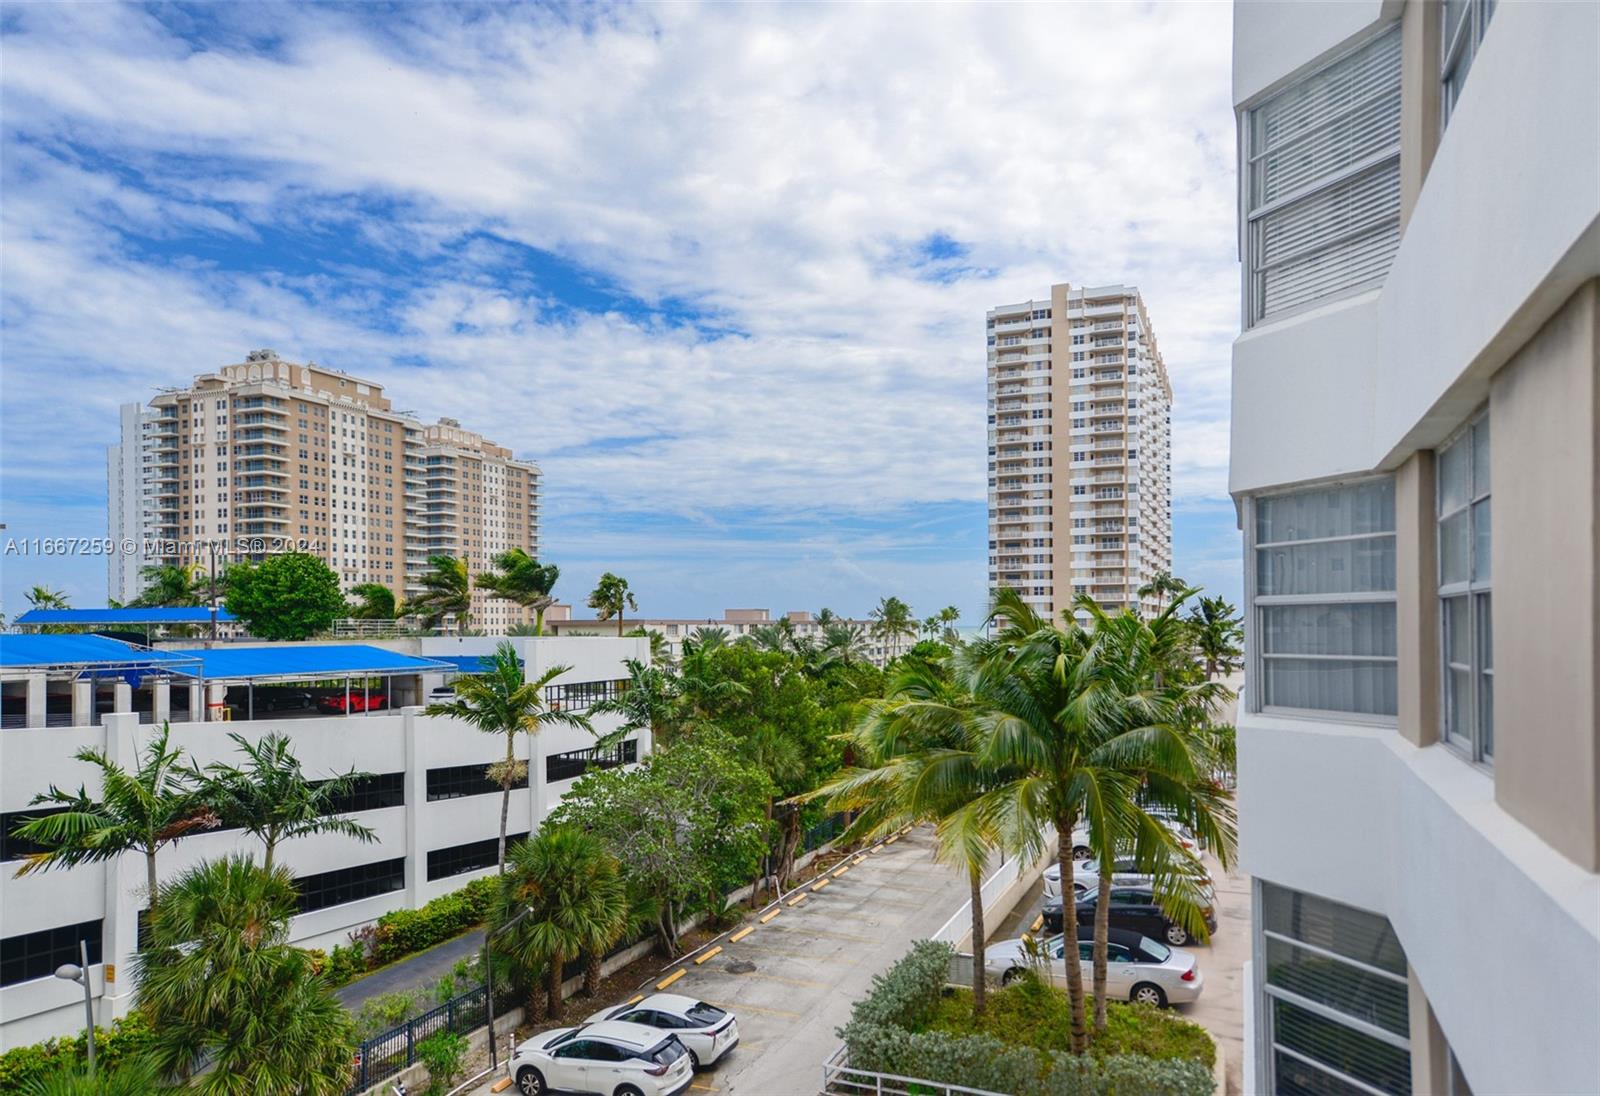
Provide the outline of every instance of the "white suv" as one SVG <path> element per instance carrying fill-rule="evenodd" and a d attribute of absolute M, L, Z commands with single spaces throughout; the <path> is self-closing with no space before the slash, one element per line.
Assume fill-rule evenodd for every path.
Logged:
<path fill-rule="evenodd" d="M 634 1003 L 617 1006 L 596 1012 L 587 1022 L 619 1021 L 642 1025 L 677 1037 L 689 1052 L 693 1066 L 697 1069 L 712 1065 L 738 1044 L 739 1032 L 736 1017 L 728 1011 L 687 996 L 667 993 L 656 993 Z"/>
<path fill-rule="evenodd" d="M 548 1092 L 600 1093 L 604 1096 L 675 1096 L 689 1087 L 693 1077 L 690 1055 L 676 1037 L 639 1024 L 609 1021 L 544 1032 L 519 1045 L 508 1069 L 521 1096 L 543 1096 Z"/>

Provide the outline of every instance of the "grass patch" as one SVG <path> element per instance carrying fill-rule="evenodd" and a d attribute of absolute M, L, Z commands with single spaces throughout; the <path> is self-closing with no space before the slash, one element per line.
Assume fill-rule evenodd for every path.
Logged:
<path fill-rule="evenodd" d="M 1066 1051 L 1070 1047 L 1071 1015 L 1067 994 L 1035 977 L 1025 977 L 988 993 L 985 1015 L 973 1018 L 971 990 L 950 988 L 941 997 L 920 1029 L 960 1036 L 982 1034 L 1011 1045 L 1031 1048 L 1046 1055 L 1053 1051 Z M 1173 1012 L 1122 1002 L 1107 1002 L 1107 1031 L 1091 1039 L 1090 1054 L 1098 1059 L 1118 1055 L 1139 1055 L 1151 1058 L 1198 1061 L 1211 1069 L 1215 1060 L 1215 1045 L 1204 1029 Z"/>

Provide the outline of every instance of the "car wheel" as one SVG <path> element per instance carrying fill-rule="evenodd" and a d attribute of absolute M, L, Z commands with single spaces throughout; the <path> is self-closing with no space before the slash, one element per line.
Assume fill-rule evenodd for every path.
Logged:
<path fill-rule="evenodd" d="M 1164 1008 L 1167 1002 L 1165 994 L 1159 986 L 1147 982 L 1143 982 L 1135 985 L 1130 995 L 1130 1001 L 1136 1004 L 1146 1004 L 1158 1008 Z"/>
<path fill-rule="evenodd" d="M 1190 942 L 1190 937 L 1188 933 L 1182 926 L 1174 924 L 1168 924 L 1165 931 L 1165 938 L 1168 943 L 1174 946 L 1182 946 Z"/>
<path fill-rule="evenodd" d="M 1001 979 L 1001 983 L 1003 986 L 1012 984 L 1022 977 L 1023 973 L 1021 969 L 1013 967 L 1005 971 Z"/>
<path fill-rule="evenodd" d="M 1086 860 L 1090 857 L 1090 852 L 1089 848 L 1082 846 L 1075 846 L 1072 851 L 1072 857 L 1074 861 L 1079 862 Z"/>
<path fill-rule="evenodd" d="M 516 1078 L 517 1089 L 524 1096 L 542 1096 L 546 1091 L 544 1079 L 537 1069 L 530 1067 L 526 1067 L 518 1071 Z"/>
<path fill-rule="evenodd" d="M 688 1050 L 688 1055 L 690 1059 L 692 1071 L 698 1072 L 702 1068 L 702 1064 L 696 1053 L 692 1050 Z"/>
<path fill-rule="evenodd" d="M 643 1094 L 637 1087 L 630 1085 L 623 1085 L 615 1090 L 614 1096 L 643 1096 Z"/>

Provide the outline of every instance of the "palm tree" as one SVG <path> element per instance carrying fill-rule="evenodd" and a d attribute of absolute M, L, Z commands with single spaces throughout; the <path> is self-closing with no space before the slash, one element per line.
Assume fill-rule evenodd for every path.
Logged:
<path fill-rule="evenodd" d="M 803 798 L 826 798 L 832 810 L 860 811 L 845 834 L 849 839 L 874 838 L 915 822 L 937 822 L 940 859 L 960 865 L 968 879 L 973 953 L 973 1011 L 980 1016 L 986 1007 L 985 956 L 986 935 L 981 888 L 990 853 L 1002 837 L 991 816 L 965 809 L 1000 782 L 998 774 L 986 771 L 974 750 L 985 711 L 983 701 L 964 688 L 969 677 L 958 669 L 953 681 L 928 662 L 910 661 L 897 670 L 886 698 L 869 702 L 849 741 L 861 763 Z"/>
<path fill-rule="evenodd" d="M 112 860 L 126 852 L 142 852 L 146 863 L 146 889 L 152 914 L 158 899 L 156 859 L 160 849 L 183 836 L 218 825 L 218 815 L 201 801 L 189 781 L 190 773 L 181 766 L 182 749 L 169 746 L 170 726 L 166 721 L 140 752 L 138 768 L 130 772 L 111 760 L 104 751 L 84 747 L 74 757 L 99 769 L 101 786 L 99 799 L 92 799 L 83 786 L 73 794 L 53 785 L 32 799 L 32 805 L 51 805 L 60 809 L 17 828 L 18 836 L 45 846 L 48 851 L 27 855 L 16 876 L 52 868 Z"/>
<path fill-rule="evenodd" d="M 194 607 L 207 604 L 208 583 L 198 562 L 186 565 L 151 565 L 141 569 L 143 592 L 129 603 L 129 607 Z"/>
<path fill-rule="evenodd" d="M 273 871 L 276 846 L 283 840 L 318 833 L 336 833 L 364 842 L 376 841 L 374 830 L 352 819 L 338 816 L 338 802 L 372 774 L 353 771 L 314 783 L 306 778 L 285 734 L 270 733 L 254 743 L 237 733 L 228 734 L 245 760 L 242 769 L 219 762 L 193 772 L 201 799 L 219 814 L 223 825 L 241 829 L 264 842 L 264 871 Z"/>
<path fill-rule="evenodd" d="M 1137 593 L 1138 598 L 1154 598 L 1158 605 L 1165 605 L 1169 599 L 1182 593 L 1188 589 L 1187 584 L 1181 579 L 1174 576 L 1166 570 L 1159 570 L 1150 581 L 1138 588 Z"/>
<path fill-rule="evenodd" d="M 495 570 L 479 574 L 476 579 L 477 587 L 490 591 L 494 595 L 535 611 L 534 636 L 543 635 L 544 613 L 555 600 L 551 593 L 560 573 L 555 564 L 542 564 L 521 547 L 514 547 L 495 556 L 493 562 Z"/>
<path fill-rule="evenodd" d="M 815 621 L 819 627 L 824 629 L 840 619 L 832 609 L 827 607 L 823 607 L 817 613 L 815 617 Z"/>
<path fill-rule="evenodd" d="M 424 592 L 411 600 L 409 612 L 422 616 L 425 626 L 438 629 L 446 618 L 454 618 L 457 636 L 464 634 L 470 621 L 471 599 L 471 580 L 467 560 L 444 554 L 429 556 L 429 570 L 422 573 L 419 580 Z"/>
<path fill-rule="evenodd" d="M 671 660 L 666 637 L 660 632 L 639 626 L 628 631 L 627 636 L 635 638 L 647 638 L 649 642 L 650 659 L 653 665 L 664 666 L 670 666 Z"/>
<path fill-rule="evenodd" d="M 869 613 L 874 622 L 873 629 L 876 636 L 884 641 L 890 647 L 890 659 L 897 657 L 900 651 L 900 640 L 905 637 L 914 638 L 917 634 L 917 625 L 909 606 L 897 597 L 890 596 L 880 600 L 880 604 Z"/>
<path fill-rule="evenodd" d="M 1225 676 L 1236 671 L 1242 663 L 1243 628 L 1237 609 L 1220 596 L 1201 598 L 1191 610 L 1187 620 L 1196 650 L 1204 663 L 1206 681 L 1211 680 L 1219 675 Z"/>
<path fill-rule="evenodd" d="M 298 910 L 294 880 L 283 866 L 267 872 L 243 855 L 200 863 L 163 888 L 161 907 L 151 915 L 152 946 L 139 956 L 136 973 L 139 1003 L 156 1035 L 151 1055 L 163 1074 L 188 1079 L 208 1060 L 213 1065 L 190 1087 L 209 1096 L 241 1096 L 266 1092 L 314 1096 L 342 1096 L 349 1084 L 355 1045 L 353 1020 L 312 968 L 308 953 L 288 943 L 290 920 Z"/>
<path fill-rule="evenodd" d="M 114 1070 L 102 1070 L 92 1073 L 77 1065 L 25 1082 L 20 1090 L 21 1096 L 161 1096 L 165 1094 L 179 1094 L 182 1090 L 163 1084 L 154 1062 L 146 1057 L 119 1058 Z"/>
<path fill-rule="evenodd" d="M 584 987 L 591 995 L 598 989 L 600 966 L 606 952 L 622 937 L 630 922 L 626 891 L 619 864 L 600 839 L 573 826 L 542 827 L 536 835 L 513 846 L 509 868 L 502 879 L 496 923 L 503 924 L 524 910 L 532 911 L 522 922 L 508 930 L 502 948 L 525 970 L 545 971 L 545 1012 L 558 1021 L 563 1013 L 562 983 L 565 961 L 584 953 L 588 956 Z M 532 1013 L 539 1012 L 536 992 L 529 1001 Z"/>
<path fill-rule="evenodd" d="M 867 637 L 863 626 L 845 621 L 835 621 L 824 626 L 821 647 L 821 655 L 825 661 L 835 661 L 848 664 L 864 661 L 867 656 Z"/>
<path fill-rule="evenodd" d="M 1198 809 L 1182 795 L 1211 769 L 1195 756 L 1199 744 L 1171 720 L 1174 709 L 1167 700 L 1139 696 L 1118 668 L 1129 656 L 1106 637 L 1089 632 L 1068 616 L 1064 627 L 1042 619 L 1012 590 L 999 590 L 990 616 L 1007 624 L 994 638 L 973 643 L 970 658 L 971 689 L 993 710 L 977 722 L 977 763 L 1009 774 L 1007 779 L 962 810 L 1029 851 L 1037 850 L 1046 827 L 1053 824 L 1060 839 L 1058 856 L 1064 896 L 1073 893 L 1073 833 L 1081 821 L 1087 826 L 1089 847 L 1103 866 L 1131 845 L 1140 860 L 1157 873 L 1157 887 L 1173 904 L 1168 912 L 1193 926 L 1198 919 L 1198 906 L 1184 901 L 1184 877 L 1179 867 L 1182 847 L 1141 805 L 1142 795 L 1159 802 L 1184 801 L 1184 818 L 1204 841 L 1231 849 L 1232 829 L 1225 819 Z M 1071 1050 L 1086 1052 L 1088 1032 L 1082 976 L 1070 926 L 1064 955 L 1072 1022 Z M 1098 974 L 1105 932 L 1097 915 L 1094 944 Z M 1078 607 L 1098 608 L 1085 597 Z M 966 818 L 954 818 L 951 825 L 966 825 Z"/>
<path fill-rule="evenodd" d="M 64 593 L 41 585 L 35 585 L 25 593 L 26 599 L 34 609 L 56 610 L 69 608 L 68 596 Z"/>
<path fill-rule="evenodd" d="M 627 684 L 620 693 L 596 702 L 590 712 L 597 714 L 616 714 L 624 717 L 616 736 L 622 737 L 639 730 L 649 730 L 654 748 L 662 747 L 676 735 L 682 719 L 682 695 L 679 679 L 659 666 L 628 658 L 624 663 L 630 675 Z"/>
<path fill-rule="evenodd" d="M 395 594 L 391 588 L 381 583 L 362 583 L 351 588 L 351 594 L 360 601 L 351 607 L 350 614 L 354 619 L 389 621 L 395 620 L 401 615 Z"/>
<path fill-rule="evenodd" d="M 941 637 L 947 645 L 954 645 L 959 637 L 955 626 L 960 617 L 960 612 L 958 608 L 952 605 L 940 610 L 936 618 L 941 628 Z"/>
<path fill-rule="evenodd" d="M 729 634 L 725 628 L 716 626 L 696 627 L 692 633 L 684 639 L 683 652 L 685 659 L 693 652 L 705 653 L 728 644 Z"/>
<path fill-rule="evenodd" d="M 616 618 L 619 637 L 623 635 L 624 609 L 637 611 L 637 604 L 629 588 L 627 580 L 607 571 L 600 578 L 587 603 L 589 607 L 595 609 L 599 620 L 604 621 Z"/>
<path fill-rule="evenodd" d="M 545 687 L 571 667 L 553 666 L 533 682 L 526 679 L 521 661 L 510 642 L 501 642 L 497 648 L 486 671 L 456 679 L 454 701 L 427 705 L 425 715 L 456 718 L 486 733 L 504 736 L 506 751 L 504 760 L 491 767 L 488 775 L 503 787 L 497 862 L 499 872 L 504 875 L 506 864 L 506 842 L 511 791 L 526 767 L 515 759 L 516 736 L 520 733 L 534 734 L 544 727 L 555 725 L 575 727 L 594 733 L 587 715 L 550 708 L 545 698 Z"/>

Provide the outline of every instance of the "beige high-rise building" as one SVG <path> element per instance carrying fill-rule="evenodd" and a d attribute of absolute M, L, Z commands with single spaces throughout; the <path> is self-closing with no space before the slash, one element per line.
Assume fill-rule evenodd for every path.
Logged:
<path fill-rule="evenodd" d="M 219 543 L 218 564 L 298 548 L 319 556 L 337 572 L 345 588 L 380 582 L 402 596 L 412 595 L 430 554 L 466 556 L 474 573 L 486 569 L 493 554 L 515 545 L 537 553 L 539 468 L 447 418 L 432 426 L 393 408 L 382 386 L 327 367 L 283 361 L 271 350 L 259 350 L 240 363 L 198 376 L 189 388 L 164 390 L 145 409 L 134 403 L 123 409 L 121 442 L 107 454 L 110 537 L 137 546 L 110 569 L 110 597 L 126 601 L 138 595 L 140 569 L 152 563 L 211 562 L 196 544 Z M 485 626 L 508 627 L 523 621 L 521 610 L 475 595 L 474 617 Z"/>
<path fill-rule="evenodd" d="M 1087 593 L 1112 611 L 1135 605 L 1148 612 L 1158 606 L 1153 599 L 1140 600 L 1136 591 L 1158 572 L 1171 569 L 1170 384 L 1141 295 L 1131 286 L 1074 287 L 1054 285 L 1047 299 L 997 306 L 987 314 L 989 586 L 1013 588 L 1041 613 L 1052 616 L 1069 609 L 1076 594 Z"/>

